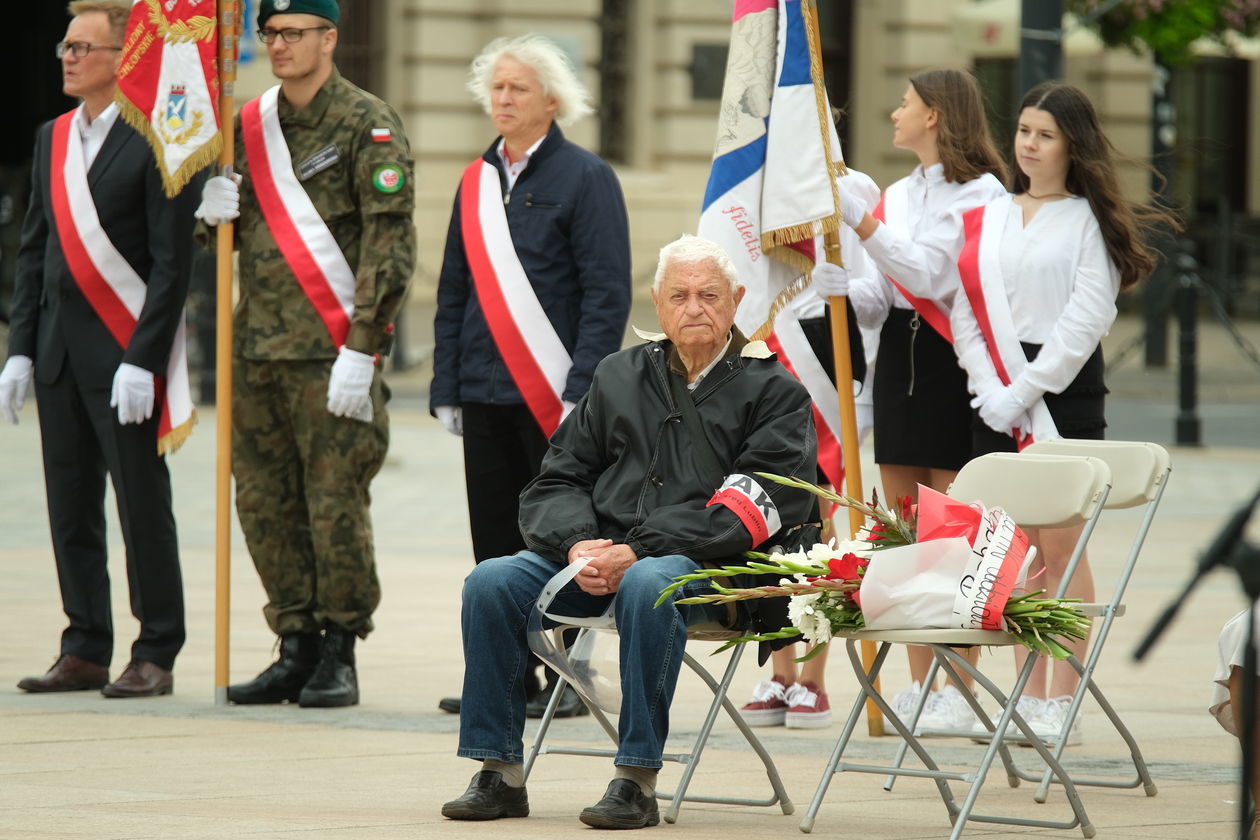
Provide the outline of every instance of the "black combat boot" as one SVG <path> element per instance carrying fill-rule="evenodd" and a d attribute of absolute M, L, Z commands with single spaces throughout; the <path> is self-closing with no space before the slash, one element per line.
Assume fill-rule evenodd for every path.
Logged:
<path fill-rule="evenodd" d="M 287 702 L 296 702 L 303 687 L 314 673 L 319 662 L 321 638 L 319 634 L 296 634 L 286 634 L 281 637 L 279 659 L 250 682 L 229 686 L 227 693 L 229 701 L 238 704 L 271 704 Z"/>
<path fill-rule="evenodd" d="M 339 707 L 359 704 L 359 697 L 354 652 L 355 634 L 337 625 L 329 624 L 326 628 L 318 664 L 313 674 L 302 689 L 298 701 L 301 707 Z"/>

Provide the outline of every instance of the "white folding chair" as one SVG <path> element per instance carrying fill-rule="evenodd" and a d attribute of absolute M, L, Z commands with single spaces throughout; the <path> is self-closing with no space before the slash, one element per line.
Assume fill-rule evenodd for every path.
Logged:
<path fill-rule="evenodd" d="M 682 764 L 684 769 L 674 792 L 656 791 L 656 798 L 670 802 L 661 817 L 668 823 L 675 823 L 683 801 L 694 802 L 768 807 L 778 804 L 785 815 L 793 814 L 794 807 L 783 786 L 773 759 L 727 695 L 744 651 L 745 644 L 732 647 L 722 678 L 718 680 L 688 652 L 684 650 L 684 663 L 712 690 L 713 698 L 689 751 L 680 753 L 664 753 L 663 761 Z M 724 710 L 762 762 L 771 788 L 771 795 L 761 799 L 688 794 L 688 789 L 720 710 Z M 545 740 L 566 683 L 562 678 L 554 689 L 524 764 L 524 774 L 528 776 L 537 757 L 546 753 L 614 758 L 616 748 L 590 748 L 550 745 Z M 688 628 L 687 642 L 725 642 L 743 635 L 714 622 L 698 624 Z M 615 745 L 619 741 L 617 728 L 602 708 L 581 693 L 579 686 L 574 686 L 584 703 Z M 558 648 L 564 648 L 560 635 L 568 627 L 560 626 L 552 631 Z M 616 632 L 583 628 L 580 633 Z"/>
<path fill-rule="evenodd" d="M 1024 450 L 1026 454 L 1094 456 L 1106 462 L 1112 474 L 1112 485 L 1105 504 L 1106 509 L 1145 508 L 1125 561 L 1107 600 L 1082 606 L 1096 620 L 1084 664 L 1075 655 L 1067 659 L 1081 676 L 1081 681 L 1071 700 L 1054 754 L 1061 759 L 1068 733 L 1079 711 L 1087 689 L 1129 748 L 1136 773 L 1132 779 L 1122 780 L 1073 777 L 1077 785 L 1130 789 L 1142 786 L 1147 796 L 1155 796 L 1157 790 L 1134 737 L 1096 683 L 1094 673 L 1113 622 L 1126 611 L 1122 600 L 1171 472 L 1170 458 L 1164 447 L 1148 442 L 1062 439 L 1035 443 Z M 1048 769 L 1040 776 L 1040 784 L 1035 799 L 1045 803 L 1052 776 Z M 1064 587 L 1075 569 L 1075 561 L 1064 574 Z"/>
<path fill-rule="evenodd" d="M 953 827 L 950 840 L 958 839 L 969 821 L 1067 829 L 1079 826 L 1086 839 L 1096 834 L 1074 784 L 1053 753 L 1033 733 L 1015 707 L 1039 655 L 1031 651 L 1008 694 L 952 649 L 973 646 L 1009 646 L 1019 643 L 1007 632 L 976 630 L 889 630 L 842 633 L 860 690 L 800 828 L 810 833 L 833 775 L 846 771 L 934 779 Z M 1108 465 L 1096 457 L 996 454 L 979 457 L 965 465 L 948 492 L 954 499 L 1002 507 L 1023 527 L 1062 527 L 1085 524 L 1073 556 L 1082 552 L 1101 512 L 1110 479 Z M 930 646 L 936 662 L 961 691 L 963 686 L 959 671 L 965 672 L 996 701 L 1002 711 L 993 725 L 994 732 L 977 766 L 967 772 L 944 771 L 912 730 L 926 696 L 921 696 L 910 722 L 902 721 L 874 685 L 892 644 L 913 644 Z M 976 800 L 994 760 L 1000 755 L 1012 788 L 1021 781 L 1004 739 L 1012 722 L 1028 738 L 1057 781 L 1062 784 L 1072 812 L 1071 820 L 1058 821 L 973 813 Z M 899 757 L 892 765 L 872 765 L 843 762 L 843 756 L 869 699 L 884 713 L 908 748 L 919 758 L 925 769 L 903 767 Z M 857 645 L 862 639 L 876 642 L 880 645 L 869 673 L 864 669 Z M 967 782 L 969 788 L 961 806 L 955 799 L 949 781 Z M 990 720 L 971 692 L 962 692 L 982 720 Z"/>

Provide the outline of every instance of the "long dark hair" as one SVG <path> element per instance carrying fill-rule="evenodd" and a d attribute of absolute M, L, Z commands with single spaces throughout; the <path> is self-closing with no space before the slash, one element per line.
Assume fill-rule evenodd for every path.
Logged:
<path fill-rule="evenodd" d="M 1129 289 L 1149 275 L 1157 265 L 1158 255 L 1146 242 L 1155 227 L 1164 224 L 1177 231 L 1181 224 L 1166 212 L 1148 204 L 1132 203 L 1125 199 L 1119 185 L 1114 163 L 1115 149 L 1102 130 L 1093 105 L 1083 92 L 1071 85 L 1056 81 L 1039 83 L 1027 93 L 1021 102 L 1019 113 L 1029 107 L 1045 111 L 1053 117 L 1066 142 L 1069 162 L 1065 185 L 1069 192 L 1086 198 L 1099 225 L 1110 257 L 1121 275 L 1121 289 Z M 1017 166 L 1012 169 L 1011 191 L 1017 194 L 1028 192 L 1029 178 Z"/>
<path fill-rule="evenodd" d="M 1004 182 L 1006 178 L 1006 166 L 996 150 L 989 132 L 978 84 L 972 74 L 952 68 L 924 70 L 911 76 L 909 81 L 925 104 L 937 111 L 937 148 L 946 181 L 960 183 L 970 181 L 988 172 Z"/>

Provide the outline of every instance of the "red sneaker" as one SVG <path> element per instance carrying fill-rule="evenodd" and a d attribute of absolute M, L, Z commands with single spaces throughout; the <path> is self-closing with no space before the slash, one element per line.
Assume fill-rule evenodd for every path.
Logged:
<path fill-rule="evenodd" d="M 819 690 L 817 686 L 811 682 L 800 682 L 787 689 L 786 698 L 788 706 L 784 718 L 784 725 L 789 728 L 821 728 L 831 725 L 831 711 L 826 693 Z"/>
<path fill-rule="evenodd" d="M 786 684 L 776 675 L 772 680 L 759 682 L 754 689 L 752 700 L 740 709 L 741 714 L 749 725 L 754 727 L 783 725 L 788 708 Z"/>

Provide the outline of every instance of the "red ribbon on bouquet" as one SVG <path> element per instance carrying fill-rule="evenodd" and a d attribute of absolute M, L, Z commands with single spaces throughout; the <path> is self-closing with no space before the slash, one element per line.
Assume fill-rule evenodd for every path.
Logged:
<path fill-rule="evenodd" d="M 919 485 L 917 542 L 963 536 L 972 547 L 971 557 L 958 583 L 954 611 L 960 627 L 979 627 L 986 630 L 1002 630 L 1005 605 L 1019 580 L 1028 558 L 1029 545 L 1027 536 L 1001 508 L 984 509 L 981 505 L 964 504 L 930 488 Z"/>

